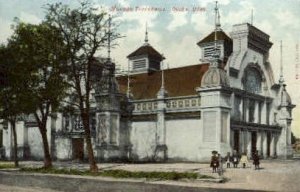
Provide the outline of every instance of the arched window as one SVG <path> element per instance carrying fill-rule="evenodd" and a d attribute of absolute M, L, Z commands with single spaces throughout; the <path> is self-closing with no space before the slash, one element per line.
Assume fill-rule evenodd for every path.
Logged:
<path fill-rule="evenodd" d="M 261 93 L 262 82 L 262 78 L 260 72 L 256 69 L 252 67 L 246 69 L 244 77 L 244 89 L 252 93 Z"/>

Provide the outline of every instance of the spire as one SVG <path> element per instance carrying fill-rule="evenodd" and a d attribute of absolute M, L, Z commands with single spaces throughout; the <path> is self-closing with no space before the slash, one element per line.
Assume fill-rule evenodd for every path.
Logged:
<path fill-rule="evenodd" d="M 215 12 L 215 29 L 216 31 L 220 31 L 221 30 L 220 17 L 218 6 L 218 1 L 216 1 Z"/>
<path fill-rule="evenodd" d="M 162 80 L 161 85 L 161 89 L 165 89 L 165 84 L 164 73 L 164 69 L 163 60 L 162 62 L 161 68 L 162 74 L 161 72 L 162 77 L 161 78 Z"/>
<path fill-rule="evenodd" d="M 111 54 L 111 15 L 109 15 L 108 22 L 108 58 L 109 62 L 111 59 L 110 52 Z"/>
<path fill-rule="evenodd" d="M 283 70 L 283 65 L 282 50 L 282 41 L 280 41 L 280 74 L 279 83 L 282 84 L 284 83 Z"/>
<path fill-rule="evenodd" d="M 165 88 L 165 84 L 164 71 L 164 65 L 162 60 L 161 65 L 161 87 L 158 93 L 157 94 L 158 98 L 164 98 L 166 97 L 168 93 Z M 163 54 L 162 55 L 163 57 Z"/>
<path fill-rule="evenodd" d="M 218 41 L 217 35 L 218 31 L 220 31 L 221 30 L 220 25 L 220 18 L 218 6 L 218 2 L 216 0 L 215 13 L 215 23 L 214 40 L 214 53 L 212 57 L 213 57 L 213 59 L 212 66 L 217 67 L 219 66 L 219 61 L 218 61 L 220 56 L 219 53 L 217 46 L 217 39 Z"/>
<path fill-rule="evenodd" d="M 129 75 L 130 69 L 130 63 L 128 59 L 128 64 L 127 79 L 127 98 L 129 98 L 133 95 L 131 95 L 130 82 L 130 73 Z"/>
<path fill-rule="evenodd" d="M 251 25 L 253 25 L 253 9 L 251 9 Z"/>
<path fill-rule="evenodd" d="M 148 26 L 146 21 L 146 26 L 145 35 L 145 39 L 144 42 L 145 40 L 145 45 L 148 45 Z"/>

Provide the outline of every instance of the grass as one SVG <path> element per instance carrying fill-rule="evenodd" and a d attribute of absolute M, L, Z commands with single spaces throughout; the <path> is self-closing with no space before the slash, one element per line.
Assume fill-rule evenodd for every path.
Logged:
<path fill-rule="evenodd" d="M 0 169 L 6 169 L 15 168 L 15 167 L 14 163 L 9 163 L 11 162 L 2 163 L 1 161 L 0 165 Z"/>
<path fill-rule="evenodd" d="M 137 172 L 123 170 L 117 169 L 119 170 L 101 170 L 97 173 L 93 173 L 87 170 L 81 171 L 83 170 L 71 169 L 65 169 L 54 168 L 46 169 L 42 167 L 37 168 L 27 167 L 20 167 L 20 171 L 25 172 L 41 173 L 50 174 L 61 174 L 70 175 L 93 176 L 98 176 L 118 178 L 144 178 L 148 179 L 167 180 L 193 179 L 213 179 L 214 177 L 206 175 L 201 175 L 197 173 L 187 172 L 166 172 L 152 171 L 153 172 L 135 171 Z M 15 168 L 14 164 L 9 162 L 0 162 L 0 169 L 4 169 Z"/>
<path fill-rule="evenodd" d="M 53 168 L 49 169 L 39 168 L 31 168 L 25 167 L 20 169 L 22 170 L 20 171 L 29 172 L 41 173 L 60 174 L 73 175 L 94 176 L 112 177 L 117 178 L 142 178 L 151 179 L 166 180 L 170 180 L 191 179 L 211 179 L 215 177 L 213 177 L 205 175 L 200 175 L 196 173 L 184 172 L 144 172 L 142 171 L 134 172 L 123 170 L 108 170 L 100 171 L 97 173 L 92 173 L 89 171 L 83 171 L 72 169 L 59 169 Z"/>

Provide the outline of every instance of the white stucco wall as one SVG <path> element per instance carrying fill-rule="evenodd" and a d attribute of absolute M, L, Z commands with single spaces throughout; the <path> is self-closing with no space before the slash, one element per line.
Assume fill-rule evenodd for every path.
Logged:
<path fill-rule="evenodd" d="M 38 127 L 31 127 L 29 128 L 28 129 L 28 143 L 30 150 L 30 157 L 34 159 L 43 159 L 44 155 L 43 148 L 43 144 L 41 135 L 39 131 Z"/>
<path fill-rule="evenodd" d="M 153 158 L 156 143 L 155 143 L 156 123 L 157 122 L 148 121 L 146 122 L 133 122 L 132 125 L 132 129 L 130 134 L 130 139 L 132 146 L 132 158 L 136 159 L 137 160 L 151 160 L 151 158 Z"/>
<path fill-rule="evenodd" d="M 202 136 L 201 123 L 200 119 L 189 119 L 185 120 L 170 120 L 166 121 L 166 125 L 167 129 L 166 133 L 167 137 L 166 142 L 168 149 L 168 157 L 170 160 L 189 161 L 198 161 L 201 155 L 203 155 L 199 153 L 199 148 Z"/>
<path fill-rule="evenodd" d="M 56 156 L 58 160 L 61 160 L 72 159 L 72 145 L 71 140 L 70 138 L 60 137 L 55 139 L 56 152 Z"/>
<path fill-rule="evenodd" d="M 5 158 L 8 158 L 8 160 L 11 156 L 11 151 L 12 141 L 10 125 L 8 125 L 8 128 L 3 130 L 3 146 L 5 150 L 5 155 L 4 153 Z"/>

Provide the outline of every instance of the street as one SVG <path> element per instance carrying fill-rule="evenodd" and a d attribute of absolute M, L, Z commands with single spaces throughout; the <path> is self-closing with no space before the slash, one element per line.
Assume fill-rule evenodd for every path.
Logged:
<path fill-rule="evenodd" d="M 162 181 L 139 179 L 119 179 L 103 177 L 64 176 L 60 175 L 42 175 L 29 173 L 29 176 L 22 173 L 17 173 L 20 175 L 12 175 L 5 173 L 1 173 L 0 182 L 0 191 L 14 191 L 19 192 L 27 191 L 31 192 L 40 191 L 47 191 L 52 192 L 51 190 L 46 190 L 43 188 L 55 190 L 53 192 L 64 191 L 117 191 L 135 192 L 145 191 L 149 192 L 154 191 L 191 191 L 242 191 L 246 190 L 251 191 L 299 191 L 300 185 L 299 179 L 300 177 L 300 160 L 261 160 L 261 170 L 254 170 L 251 163 L 247 168 L 233 168 L 225 169 L 224 173 L 224 177 L 228 178 L 228 181 L 224 183 L 217 183 L 205 182 L 197 180 Z M 211 175 L 218 178 L 218 174 L 211 173 L 211 169 L 208 164 L 194 163 L 177 163 L 155 164 L 121 164 L 106 163 L 99 164 L 99 168 L 106 170 L 120 169 L 134 171 L 157 171 L 198 172 L 205 175 Z M 58 167 L 81 169 L 87 169 L 89 164 L 81 164 L 69 162 L 56 162 L 53 166 Z M 22 165 L 31 166 L 41 166 L 43 162 L 32 162 L 21 162 Z M 8 187 L 5 185 L 22 186 L 20 187 Z M 42 187 L 43 189 L 36 188 L 35 187 Z M 33 188 L 32 185 L 36 186 Z"/>

